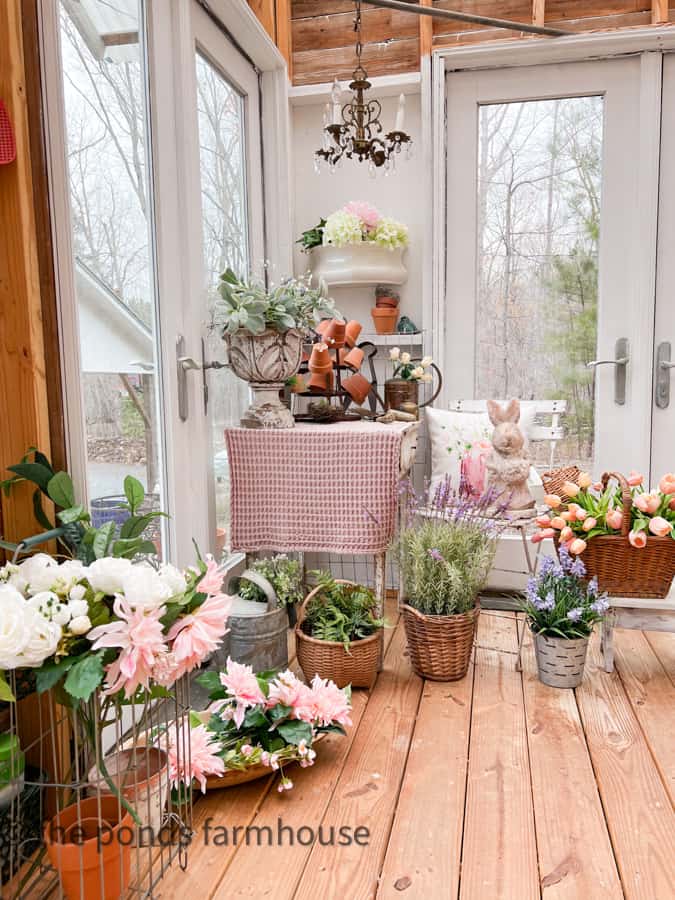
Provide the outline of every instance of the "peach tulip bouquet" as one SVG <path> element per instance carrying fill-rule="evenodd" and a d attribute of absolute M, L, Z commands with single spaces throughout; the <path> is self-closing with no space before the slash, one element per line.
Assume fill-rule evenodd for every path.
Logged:
<path fill-rule="evenodd" d="M 620 533 L 623 519 L 622 496 L 621 487 L 609 482 L 606 487 L 600 482 L 594 482 L 589 473 L 579 474 L 575 482 L 566 482 L 563 486 L 567 500 L 553 494 L 543 497 L 550 511 L 536 518 L 540 530 L 530 538 L 535 543 L 554 536 L 572 555 L 579 555 L 586 549 L 588 541 L 597 535 L 612 535 Z M 675 538 L 675 473 L 668 473 L 662 477 L 657 488 L 645 489 L 643 475 L 632 470 L 627 479 L 632 499 L 629 543 L 640 550 L 645 547 L 650 536 Z"/>

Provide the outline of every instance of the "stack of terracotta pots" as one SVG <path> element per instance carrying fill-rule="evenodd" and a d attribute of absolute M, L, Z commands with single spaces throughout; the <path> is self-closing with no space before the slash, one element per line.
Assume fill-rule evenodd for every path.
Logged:
<path fill-rule="evenodd" d="M 322 339 L 321 343 L 314 344 L 308 360 L 310 375 L 307 385 L 310 392 L 323 393 L 334 390 L 334 367 L 336 363 L 351 370 L 352 374 L 341 381 L 341 386 L 349 395 L 356 404 L 361 405 L 371 391 L 371 383 L 359 372 L 364 360 L 364 351 L 355 345 L 362 330 L 361 324 L 354 320 L 346 323 L 335 319 L 325 319 L 316 328 Z M 334 358 L 329 354 L 334 351 Z"/>
<path fill-rule="evenodd" d="M 372 316 L 375 328 L 377 334 L 394 334 L 399 315 L 399 304 L 400 300 L 395 291 L 388 291 L 378 287 L 376 294 L 376 305 L 371 311 Z"/>

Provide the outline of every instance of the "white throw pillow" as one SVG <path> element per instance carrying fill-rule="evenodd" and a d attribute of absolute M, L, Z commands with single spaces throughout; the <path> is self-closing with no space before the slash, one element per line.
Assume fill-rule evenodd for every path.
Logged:
<path fill-rule="evenodd" d="M 462 455 L 476 442 L 482 440 L 490 441 L 494 428 L 486 412 L 459 412 L 426 407 L 426 419 L 431 449 L 430 497 L 440 483 L 449 475 L 454 489 L 459 486 Z M 536 401 L 521 401 L 521 411 L 519 424 L 527 442 L 531 434 L 536 412 Z M 537 472 L 532 468 L 528 479 L 531 489 L 533 485 L 542 485 Z"/>

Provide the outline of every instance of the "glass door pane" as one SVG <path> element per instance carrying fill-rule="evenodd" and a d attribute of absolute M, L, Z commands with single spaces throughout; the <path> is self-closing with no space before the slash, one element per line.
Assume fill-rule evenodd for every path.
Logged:
<path fill-rule="evenodd" d="M 71 240 L 75 262 L 77 318 L 79 325 L 81 391 L 85 424 L 88 496 L 95 525 L 120 515 L 124 475 L 134 474 L 148 491 L 147 507 L 160 508 L 163 504 L 163 435 L 158 368 L 158 335 L 152 241 L 153 227 L 149 185 L 152 174 L 147 125 L 147 80 L 142 41 L 144 20 L 138 0 L 120 0 L 112 5 L 104 0 L 91 0 L 73 16 L 74 4 L 63 1 L 60 7 L 60 35 L 70 201 Z M 161 536 L 158 525 L 147 536 L 161 548 Z"/>
<path fill-rule="evenodd" d="M 479 110 L 478 211 L 475 396 L 566 401 L 567 438 L 556 447 L 562 463 L 572 459 L 587 469 L 592 465 L 595 427 L 595 371 L 586 364 L 596 358 L 598 303 L 598 254 L 600 230 L 603 117 L 602 95 L 481 105 Z M 548 463 L 548 447 L 540 444 L 542 466 Z"/>

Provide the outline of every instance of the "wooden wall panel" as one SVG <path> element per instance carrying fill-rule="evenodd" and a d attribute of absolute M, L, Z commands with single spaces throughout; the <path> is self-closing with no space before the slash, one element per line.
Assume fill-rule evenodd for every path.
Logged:
<path fill-rule="evenodd" d="M 18 156 L 13 163 L 0 167 L 0 317 L 0 473 L 33 445 L 50 452 L 49 422 L 37 239 L 33 200 L 32 168 L 22 28 L 21 0 L 4 0 L 0 5 L 0 33 L 4 47 L 0 59 L 0 95 L 5 103 L 14 128 Z M 13 540 L 34 533 L 35 527 L 29 490 L 22 486 L 9 498 L 1 497 L 3 528 L 6 536 Z"/>

